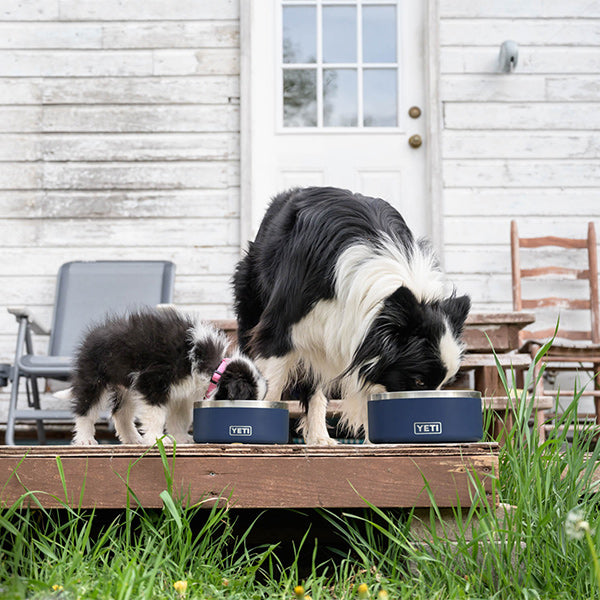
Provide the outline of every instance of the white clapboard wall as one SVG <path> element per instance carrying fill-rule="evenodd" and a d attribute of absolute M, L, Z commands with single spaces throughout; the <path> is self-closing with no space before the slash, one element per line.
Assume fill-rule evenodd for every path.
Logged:
<path fill-rule="evenodd" d="M 11 362 L 17 330 L 14 318 L 6 312 L 6 305 L 28 305 L 49 326 L 56 274 L 60 265 L 68 260 L 124 259 L 169 259 L 176 263 L 175 303 L 208 318 L 232 317 L 230 278 L 239 254 L 239 130 L 239 2 L 227 0 L 209 2 L 86 0 L 34 0 L 30 2 L 5 1 L 0 12 L 0 362 Z M 6 418 L 7 388 L 0 389 L 0 422 Z M 35 339 L 42 351 L 48 340 Z"/>
<path fill-rule="evenodd" d="M 444 244 L 446 269 L 459 289 L 471 293 L 477 309 L 511 309 L 509 219 L 517 218 L 522 236 L 556 235 L 585 238 L 588 220 L 595 221 L 600 234 L 600 4 L 583 0 L 555 0 L 548 2 L 482 2 L 478 0 L 440 0 L 440 87 L 443 132 Z M 497 61 L 501 43 L 512 39 L 519 44 L 518 66 L 512 74 L 497 73 Z"/>

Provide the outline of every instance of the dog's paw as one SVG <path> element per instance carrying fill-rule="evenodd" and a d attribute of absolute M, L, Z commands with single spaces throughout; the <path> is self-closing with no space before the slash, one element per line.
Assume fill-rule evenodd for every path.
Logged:
<path fill-rule="evenodd" d="M 194 442 L 193 438 L 191 435 L 185 434 L 183 435 L 178 435 L 172 436 L 174 439 L 177 445 L 186 445 L 193 444 Z"/>
<path fill-rule="evenodd" d="M 328 436 L 310 436 L 305 439 L 305 444 L 311 446 L 332 446 L 337 445 L 337 441 Z"/>
<path fill-rule="evenodd" d="M 96 439 L 92 438 L 74 438 L 71 445 L 86 446 L 98 445 L 98 441 Z"/>

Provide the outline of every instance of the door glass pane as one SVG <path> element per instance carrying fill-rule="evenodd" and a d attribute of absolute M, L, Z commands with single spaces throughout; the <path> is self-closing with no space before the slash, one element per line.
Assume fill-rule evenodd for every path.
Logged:
<path fill-rule="evenodd" d="M 313 127 L 317 125 L 316 78 L 316 71 L 313 69 L 287 69 L 283 72 L 284 116 L 284 126 L 289 127 Z"/>
<path fill-rule="evenodd" d="M 323 122 L 324 126 L 335 127 L 355 127 L 358 123 L 357 88 L 357 71 L 354 69 L 324 69 L 323 74 L 323 95 L 324 99 L 323 108 Z"/>
<path fill-rule="evenodd" d="M 378 6 L 364 6 L 362 11 L 363 31 L 363 61 L 368 63 L 377 62 L 396 62 L 397 58 L 396 47 L 396 8 L 393 6 Z"/>
<path fill-rule="evenodd" d="M 283 63 L 312 63 L 316 62 L 316 7 L 312 6 L 283 6 Z"/>
<path fill-rule="evenodd" d="M 322 11 L 323 45 L 323 62 L 332 63 L 332 62 L 343 63 L 356 62 L 357 58 L 357 39 L 356 35 L 357 27 L 356 7 L 343 5 L 339 6 L 330 6 L 324 5 Z"/>
<path fill-rule="evenodd" d="M 363 75 L 363 83 L 364 123 L 364 127 L 384 127 L 396 126 L 397 122 L 397 77 L 395 69 L 365 69 Z"/>

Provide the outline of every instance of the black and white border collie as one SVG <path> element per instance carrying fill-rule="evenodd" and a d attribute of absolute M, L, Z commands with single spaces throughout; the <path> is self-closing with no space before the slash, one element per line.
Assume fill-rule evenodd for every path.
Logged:
<path fill-rule="evenodd" d="M 251 360 L 236 350 L 226 359 L 226 353 L 229 343 L 225 333 L 206 322 L 197 321 L 170 309 L 140 311 L 123 317 L 111 317 L 89 330 L 76 354 L 71 388 L 58 396 L 71 399 L 75 415 L 74 444 L 83 445 L 95 444 L 95 423 L 102 408 L 108 406 L 111 410 L 116 432 L 122 443 L 151 445 L 166 432 L 178 443 L 191 443 L 192 439 L 188 432 L 192 422 L 193 402 L 207 396 L 215 400 L 263 399 L 266 393 L 266 382 Z M 135 424 L 136 417 L 140 421 L 141 434 Z"/>
<path fill-rule="evenodd" d="M 367 437 L 367 400 L 372 392 L 438 389 L 455 376 L 464 350 L 460 338 L 470 306 L 470 297 L 447 293 L 440 268 L 428 243 L 416 241 L 401 215 L 385 201 L 334 188 L 312 188 L 288 190 L 274 198 L 265 215 L 256 238 L 237 267 L 234 277 L 235 307 L 238 318 L 238 334 L 242 350 L 254 358 L 268 382 L 267 401 L 279 400 L 283 390 L 294 382 L 305 391 L 303 401 L 306 413 L 299 426 L 307 444 L 332 444 L 326 425 L 326 395 L 334 390 L 343 400 L 343 422 L 356 434 L 362 426 Z"/>

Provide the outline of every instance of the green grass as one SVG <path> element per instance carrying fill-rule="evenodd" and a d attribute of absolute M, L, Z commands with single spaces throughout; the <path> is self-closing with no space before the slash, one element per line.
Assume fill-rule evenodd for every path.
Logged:
<path fill-rule="evenodd" d="M 40 493 L 28 493 L 35 506 L 24 509 L 22 501 L 0 513 L 0 599 L 100 599 L 104 600 L 179 599 L 295 599 L 294 587 L 301 584 L 312 600 L 351 599 L 362 597 L 418 600 L 455 599 L 598 599 L 600 577 L 595 550 L 600 546 L 599 498 L 594 477 L 600 449 L 591 443 L 590 431 L 576 429 L 573 440 L 567 440 L 568 428 L 576 423 L 579 392 L 547 439 L 541 444 L 534 429 L 529 428 L 533 400 L 523 391 L 514 426 L 500 451 L 500 472 L 494 483 L 499 500 L 513 507 L 503 515 L 489 506 L 482 482 L 472 479 L 472 507 L 454 510 L 455 526 L 451 532 L 436 506 L 419 522 L 427 535 L 415 536 L 416 512 L 381 510 L 365 503 L 365 510 L 346 513 L 322 511 L 321 516 L 341 536 L 335 559 L 322 559 L 319 544 L 314 545 L 308 531 L 298 536 L 292 558 L 283 559 L 278 545 L 253 546 L 249 541 L 253 528 L 261 528 L 261 517 L 242 532 L 235 526 L 235 514 L 226 508 L 185 507 L 172 493 L 172 460 L 159 442 L 164 468 L 163 511 L 144 511 L 132 501 L 129 508 L 116 514 L 111 521 L 93 511 L 71 509 L 48 510 L 35 503 Z M 569 514 L 576 530 L 571 539 L 565 526 Z M 514 381 L 504 381 L 508 392 L 516 397 Z M 185 591 L 177 592 L 174 582 L 187 582 Z M 527 375 L 529 384 L 535 383 L 533 366 Z M 368 592 L 359 595 L 358 584 L 367 584 Z M 547 348 L 542 348 L 537 360 L 541 360 Z"/>

